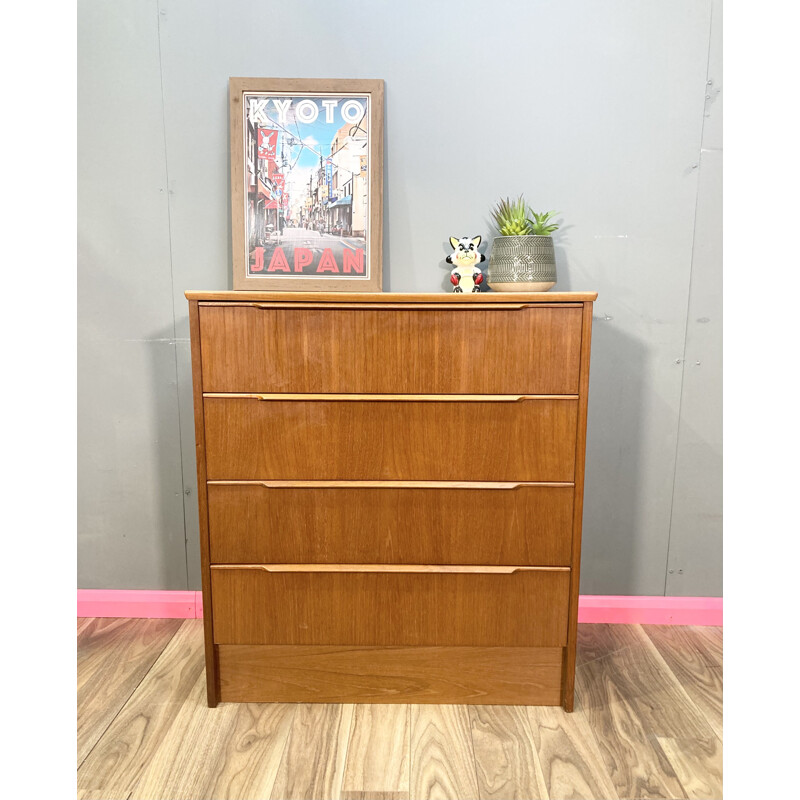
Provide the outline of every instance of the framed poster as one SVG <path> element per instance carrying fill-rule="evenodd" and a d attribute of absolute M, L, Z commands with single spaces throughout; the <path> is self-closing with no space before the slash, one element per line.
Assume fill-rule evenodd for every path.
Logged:
<path fill-rule="evenodd" d="M 382 291 L 383 101 L 383 80 L 331 80 L 251 78 L 230 78 L 231 176 L 233 267 L 234 290 L 355 291 Z"/>

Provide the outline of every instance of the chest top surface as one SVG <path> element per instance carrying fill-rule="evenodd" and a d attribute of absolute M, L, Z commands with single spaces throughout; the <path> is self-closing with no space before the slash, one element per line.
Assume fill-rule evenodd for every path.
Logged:
<path fill-rule="evenodd" d="M 290 303 L 295 302 L 388 304 L 427 303 L 468 305 L 477 304 L 501 304 L 570 303 L 593 302 L 597 297 L 597 292 L 481 293 L 385 293 L 305 292 L 210 291 L 195 290 L 186 290 L 185 295 L 190 301 L 213 302 L 273 302 Z"/>

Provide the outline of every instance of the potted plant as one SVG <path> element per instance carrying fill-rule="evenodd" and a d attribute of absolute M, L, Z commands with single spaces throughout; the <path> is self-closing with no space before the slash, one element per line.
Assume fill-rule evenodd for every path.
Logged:
<path fill-rule="evenodd" d="M 494 239 L 488 265 L 488 285 L 495 291 L 528 292 L 547 291 L 556 284 L 556 270 L 553 241 L 551 235 L 559 226 L 550 221 L 557 212 L 553 211 L 538 213 L 530 210 L 521 195 L 516 200 L 502 199 L 492 211 L 500 235 Z"/>

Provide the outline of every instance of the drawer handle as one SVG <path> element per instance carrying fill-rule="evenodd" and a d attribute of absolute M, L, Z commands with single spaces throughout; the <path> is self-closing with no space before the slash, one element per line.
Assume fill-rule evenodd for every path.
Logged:
<path fill-rule="evenodd" d="M 324 394 L 290 395 L 263 394 L 258 396 L 259 400 L 267 401 L 284 399 L 318 401 L 362 401 L 395 402 L 440 402 L 444 401 L 457 402 L 518 402 L 522 400 L 530 399 L 534 396 L 514 395 L 410 395 L 372 394 Z"/>
<path fill-rule="evenodd" d="M 520 482 L 454 481 L 398 481 L 318 480 L 314 481 L 290 480 L 258 481 L 209 480 L 208 485 L 246 485 L 260 486 L 267 489 L 309 489 L 320 488 L 345 489 L 364 488 L 379 489 L 386 488 L 409 489 L 440 489 L 451 490 L 455 489 L 474 490 L 486 489 L 495 490 L 515 490 L 526 487 L 554 487 L 573 488 L 574 482 L 534 482 L 530 481 Z"/>
<path fill-rule="evenodd" d="M 466 402 L 505 403 L 513 403 L 531 400 L 578 400 L 578 394 L 548 395 L 464 395 L 449 394 L 445 395 L 427 394 L 423 395 L 405 394 L 334 394 L 310 393 L 306 394 L 290 393 L 204 393 L 203 398 L 234 399 L 256 399 L 262 401 L 326 401 L 330 402 L 339 401 L 360 402 L 364 401 L 391 402 L 445 402 L 462 403 Z"/>
<path fill-rule="evenodd" d="M 542 567 L 536 566 L 498 566 L 446 565 L 408 565 L 386 564 L 368 565 L 360 564 L 213 564 L 211 570 L 258 570 L 274 573 L 417 573 L 444 574 L 511 574 L 519 572 L 569 572 L 571 567 L 551 566 Z"/>

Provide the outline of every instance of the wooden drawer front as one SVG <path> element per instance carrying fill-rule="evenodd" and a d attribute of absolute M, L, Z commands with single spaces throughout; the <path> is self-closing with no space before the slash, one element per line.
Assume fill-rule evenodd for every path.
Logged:
<path fill-rule="evenodd" d="M 483 572 L 427 571 L 423 572 L 373 571 L 267 571 L 261 568 L 231 568 L 211 567 L 214 638 L 215 644 L 376 645 L 439 646 L 562 646 L 566 644 L 569 579 L 569 570 L 549 571 L 522 569 L 512 572 Z"/>
<path fill-rule="evenodd" d="M 582 307 L 453 308 L 349 309 L 255 307 L 242 304 L 199 306 L 203 388 L 206 392 L 382 393 L 435 393 L 572 394 L 578 392 Z"/>
<path fill-rule="evenodd" d="M 211 484 L 207 487 L 211 562 L 216 563 L 330 563 L 534 565 L 570 565 L 574 488 L 517 484 L 433 484 L 429 486 L 301 484 L 271 483 Z"/>
<path fill-rule="evenodd" d="M 262 400 L 243 397 L 208 397 L 204 398 L 207 480 L 388 480 L 573 481 L 578 401 L 566 399 L 526 399 L 513 402 L 492 402 L 392 400 Z"/>

